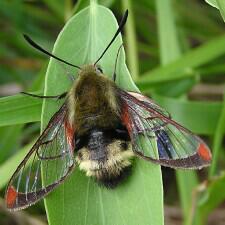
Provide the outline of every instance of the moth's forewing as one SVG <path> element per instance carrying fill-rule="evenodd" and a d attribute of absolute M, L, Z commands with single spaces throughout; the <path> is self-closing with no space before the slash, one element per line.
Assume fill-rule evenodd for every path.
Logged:
<path fill-rule="evenodd" d="M 121 96 L 123 100 L 123 110 L 121 118 L 129 133 L 132 143 L 134 152 L 139 156 L 145 159 L 158 163 L 162 165 L 176 168 L 199 169 L 209 165 L 211 161 L 211 154 L 207 145 L 198 137 L 188 130 L 172 120 L 167 112 L 161 108 L 148 98 L 138 93 L 131 92 L 129 93 L 121 90 Z"/>
<path fill-rule="evenodd" d="M 74 166 L 73 152 L 74 148 L 74 143 L 72 137 L 74 132 L 73 128 L 69 126 L 67 119 L 67 107 L 65 103 L 56 114 L 52 118 L 49 122 L 46 128 L 16 170 L 11 178 L 6 191 L 6 195 L 5 199 L 7 208 L 11 210 L 17 210 L 25 208 L 33 204 L 42 198 L 50 192 L 64 180 L 72 170 Z M 48 167 L 53 165 L 55 166 L 54 177 L 48 172 Z M 42 182 L 42 176 L 50 182 L 43 184 Z M 41 173 L 41 163 L 43 166 L 43 170 Z M 53 178 L 50 181 L 49 177 Z"/>

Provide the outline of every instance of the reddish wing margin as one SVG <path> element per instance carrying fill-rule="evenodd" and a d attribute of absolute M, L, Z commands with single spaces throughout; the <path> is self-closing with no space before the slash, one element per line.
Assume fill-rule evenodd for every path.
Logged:
<path fill-rule="evenodd" d="M 54 115 L 49 122 L 46 128 L 28 153 L 18 167 L 11 178 L 7 187 L 5 199 L 7 208 L 11 210 L 17 210 L 25 208 L 33 204 L 42 198 L 50 192 L 64 180 L 70 174 L 74 167 L 73 150 L 74 152 L 74 129 L 69 124 L 67 120 L 67 107 L 65 103 Z"/>
<path fill-rule="evenodd" d="M 174 168 L 199 169 L 209 165 L 211 161 L 211 154 L 209 149 L 205 143 L 198 137 L 188 130 L 171 119 L 168 113 L 148 98 L 138 93 L 121 91 L 121 95 L 123 103 L 123 110 L 121 116 L 121 120 L 126 127 L 130 136 L 134 152 L 139 156 L 143 158 L 165 166 L 173 167 Z"/>

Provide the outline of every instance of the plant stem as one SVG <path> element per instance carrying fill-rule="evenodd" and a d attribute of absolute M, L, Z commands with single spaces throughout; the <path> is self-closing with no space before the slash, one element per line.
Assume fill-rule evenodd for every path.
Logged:
<path fill-rule="evenodd" d="M 137 41 L 135 28 L 133 11 L 132 8 L 132 2 L 129 0 L 123 0 L 122 3 L 122 7 L 124 12 L 127 8 L 129 12 L 129 15 L 126 27 L 125 25 L 126 36 L 127 46 L 127 50 L 128 54 L 127 55 L 128 65 L 133 79 L 136 81 L 139 75 L 139 67 L 138 58 Z"/>
<path fill-rule="evenodd" d="M 90 0 L 90 6 L 96 5 L 97 4 L 97 0 Z"/>
<path fill-rule="evenodd" d="M 175 22 L 175 18 L 171 0 L 163 1 L 165 0 L 156 0 L 157 11 L 158 33 L 159 34 L 160 52 L 161 64 L 164 65 L 168 64 L 181 57 L 182 52 L 181 51 L 180 45 L 178 41 L 178 36 Z M 195 173 L 191 171 L 176 171 L 177 187 L 178 185 L 179 195 L 180 199 L 184 218 L 184 223 L 185 225 L 189 215 L 189 210 L 191 207 L 191 202 L 189 198 L 189 194 L 196 185 L 197 183 L 197 178 Z"/>
<path fill-rule="evenodd" d="M 216 170 L 219 158 L 219 154 L 222 146 L 223 136 L 225 132 L 225 91 L 224 93 L 224 100 L 223 105 L 220 116 L 215 133 L 213 144 L 213 159 L 211 167 L 210 166 L 209 177 L 215 176 L 214 175 L 216 174 Z"/>
<path fill-rule="evenodd" d="M 72 16 L 73 12 L 73 4 L 71 0 L 65 0 L 65 13 L 64 18 L 65 16 L 65 21 L 68 21 L 71 16 Z"/>

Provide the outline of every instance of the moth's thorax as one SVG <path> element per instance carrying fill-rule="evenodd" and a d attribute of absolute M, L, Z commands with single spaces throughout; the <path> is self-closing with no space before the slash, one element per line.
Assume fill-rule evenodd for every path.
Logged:
<path fill-rule="evenodd" d="M 76 130 L 82 134 L 85 131 L 94 127 L 109 127 L 116 126 L 118 122 L 119 118 L 119 101 L 118 90 L 115 84 L 104 75 L 96 71 L 94 66 L 86 66 L 81 71 L 77 80 L 74 84 L 69 94 L 68 100 L 69 108 L 69 117 L 71 123 L 76 125 Z"/>

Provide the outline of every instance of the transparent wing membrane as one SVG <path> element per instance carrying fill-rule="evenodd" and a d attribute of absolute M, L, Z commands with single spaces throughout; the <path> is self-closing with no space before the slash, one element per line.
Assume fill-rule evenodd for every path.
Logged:
<path fill-rule="evenodd" d="M 9 183 L 6 194 L 6 204 L 9 209 L 15 210 L 28 207 L 29 205 L 33 204 L 52 190 L 65 179 L 72 170 L 74 165 L 73 152 L 73 143 L 69 143 L 67 136 L 68 134 L 68 126 L 66 122 L 66 116 L 67 110 L 66 105 L 63 105 L 59 111 L 52 117 L 47 127 L 25 158 L 21 163 L 13 175 Z"/>
<path fill-rule="evenodd" d="M 209 149 L 205 143 L 199 138 L 183 127 L 172 120 L 168 112 L 165 111 L 148 98 L 138 93 L 126 92 L 122 91 L 121 95 L 124 103 L 122 119 L 128 130 L 132 143 L 134 151 L 140 156 L 144 158 L 155 162 L 165 166 L 180 168 L 200 168 L 209 165 L 211 158 L 211 154 Z"/>

